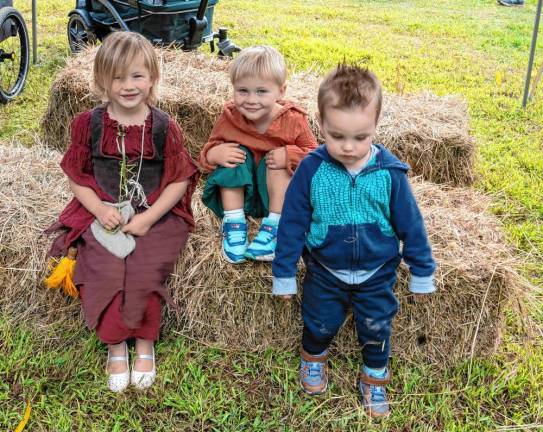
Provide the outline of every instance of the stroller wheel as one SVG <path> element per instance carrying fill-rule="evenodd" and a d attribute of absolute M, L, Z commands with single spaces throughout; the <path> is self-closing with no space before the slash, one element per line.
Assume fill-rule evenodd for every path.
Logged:
<path fill-rule="evenodd" d="M 23 18 L 17 10 L 11 7 L 2 7 L 0 10 L 0 103 L 7 103 L 22 91 L 28 71 L 29 63 L 29 42 L 27 29 Z"/>
<path fill-rule="evenodd" d="M 93 29 L 82 16 L 77 13 L 74 13 L 70 15 L 67 27 L 67 32 L 69 44 L 72 53 L 77 53 L 89 45 L 96 43 L 96 35 L 93 30 Z"/>

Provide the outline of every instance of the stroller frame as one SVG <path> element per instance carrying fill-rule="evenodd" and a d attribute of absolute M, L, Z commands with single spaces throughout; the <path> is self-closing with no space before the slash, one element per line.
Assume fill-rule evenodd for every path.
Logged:
<path fill-rule="evenodd" d="M 240 50 L 228 40 L 226 29 L 220 29 L 218 33 L 212 33 L 213 8 L 219 0 L 76 0 L 76 8 L 69 13 L 68 32 L 68 37 L 72 51 L 77 52 L 85 45 L 94 43 L 97 39 L 101 40 L 113 31 L 135 31 L 142 34 L 156 45 L 165 46 L 175 46 L 187 50 L 197 49 L 201 44 L 209 42 L 213 51 L 215 38 L 219 39 L 219 55 L 229 55 Z"/>

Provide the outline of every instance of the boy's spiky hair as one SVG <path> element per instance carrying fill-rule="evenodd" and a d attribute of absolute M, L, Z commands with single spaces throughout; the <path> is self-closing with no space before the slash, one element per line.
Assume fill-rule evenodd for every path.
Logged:
<path fill-rule="evenodd" d="M 382 91 L 380 82 L 374 74 L 366 68 L 362 68 L 358 66 L 344 63 L 340 63 L 334 70 L 327 75 L 319 87 L 318 98 L 318 108 L 321 121 L 324 120 L 326 108 L 347 109 L 359 107 L 363 109 L 375 100 L 376 104 L 376 124 L 381 111 L 382 101 Z"/>
<path fill-rule="evenodd" d="M 230 79 L 233 85 L 238 80 L 250 76 L 256 76 L 260 78 L 272 80 L 280 86 L 284 85 L 286 81 L 287 73 L 285 62 L 283 56 L 274 48 L 270 46 L 254 46 L 243 49 L 236 57 L 233 61 L 230 67 Z"/>

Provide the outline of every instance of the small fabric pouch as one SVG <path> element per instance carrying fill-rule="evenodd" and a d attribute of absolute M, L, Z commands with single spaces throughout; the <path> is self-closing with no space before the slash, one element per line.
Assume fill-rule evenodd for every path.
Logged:
<path fill-rule="evenodd" d="M 96 218 L 91 225 L 91 231 L 98 242 L 107 250 L 118 258 L 123 259 L 131 253 L 135 249 L 136 245 L 134 237 L 130 234 L 125 233 L 121 231 L 122 226 L 126 224 L 134 216 L 135 211 L 129 200 L 119 203 L 102 202 L 103 203 L 117 208 L 122 216 L 122 220 L 121 224 L 111 231 L 103 227 Z"/>

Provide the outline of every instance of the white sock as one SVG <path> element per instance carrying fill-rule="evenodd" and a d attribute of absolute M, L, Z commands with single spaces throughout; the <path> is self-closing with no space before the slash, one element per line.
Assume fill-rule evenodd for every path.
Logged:
<path fill-rule="evenodd" d="M 270 212 L 268 216 L 266 217 L 269 219 L 277 224 L 278 224 L 281 216 L 281 214 L 279 213 Z"/>
<path fill-rule="evenodd" d="M 243 208 L 239 208 L 241 209 L 237 209 L 226 211 L 225 209 L 224 214 L 223 221 L 236 220 L 241 220 L 239 219 L 245 220 L 245 216 Z"/>

